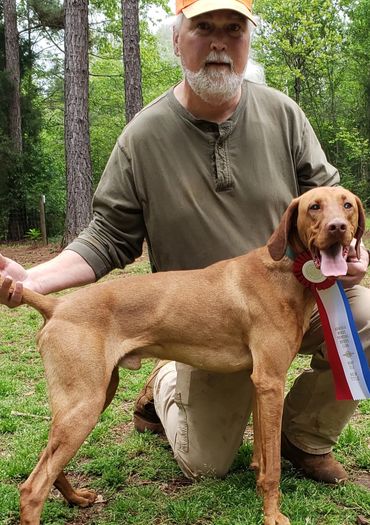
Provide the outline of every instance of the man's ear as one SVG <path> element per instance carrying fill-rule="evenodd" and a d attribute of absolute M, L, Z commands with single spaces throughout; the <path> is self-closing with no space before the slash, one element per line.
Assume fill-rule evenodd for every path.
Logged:
<path fill-rule="evenodd" d="M 174 27 L 173 32 L 173 48 L 175 56 L 180 56 L 179 49 L 178 41 L 179 39 L 179 34 L 178 32 Z"/>

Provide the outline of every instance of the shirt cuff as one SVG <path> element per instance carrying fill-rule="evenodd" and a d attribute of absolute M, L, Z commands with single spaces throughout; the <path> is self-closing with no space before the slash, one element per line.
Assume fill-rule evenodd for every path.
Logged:
<path fill-rule="evenodd" d="M 98 252 L 94 246 L 82 239 L 76 239 L 64 249 L 66 250 L 70 250 L 75 252 L 79 254 L 89 265 L 93 270 L 95 274 L 97 280 L 104 276 L 111 271 L 110 263 Z"/>

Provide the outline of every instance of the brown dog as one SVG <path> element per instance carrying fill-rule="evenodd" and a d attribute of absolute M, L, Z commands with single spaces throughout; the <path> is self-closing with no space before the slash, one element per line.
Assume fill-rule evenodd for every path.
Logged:
<path fill-rule="evenodd" d="M 293 200 L 267 245 L 246 255 L 220 262 L 201 270 L 169 272 L 112 281 L 90 286 L 59 298 L 39 295 L 28 290 L 24 291 L 23 302 L 36 308 L 45 317 L 45 323 L 38 336 L 38 344 L 44 363 L 53 418 L 48 443 L 36 467 L 21 488 L 21 525 L 38 525 L 43 505 L 53 484 L 59 489 L 68 502 L 84 507 L 94 502 L 96 494 L 88 490 L 73 490 L 62 471 L 96 424 L 101 413 L 113 398 L 118 384 L 118 366 L 139 369 L 143 357 L 151 357 L 180 361 L 206 370 L 225 373 L 252 368 L 251 377 L 255 388 L 253 465 L 257 472 L 257 484 L 263 496 L 265 525 L 286 525 L 290 522 L 279 510 L 280 447 L 281 421 L 286 373 L 301 344 L 303 335 L 309 324 L 314 302 L 311 292 L 297 281 L 292 272 L 292 260 L 285 255 L 287 246 L 296 254 L 309 250 L 315 261 L 333 275 L 345 273 L 345 258 L 352 239 L 356 238 L 357 251 L 365 223 L 364 211 L 358 198 L 344 188 L 316 188 Z"/>

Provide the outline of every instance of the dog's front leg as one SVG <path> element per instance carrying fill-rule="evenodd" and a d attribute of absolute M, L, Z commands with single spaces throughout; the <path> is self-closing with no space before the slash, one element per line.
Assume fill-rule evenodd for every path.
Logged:
<path fill-rule="evenodd" d="M 97 493 L 92 490 L 84 488 L 80 489 L 74 489 L 62 471 L 58 476 L 53 485 L 58 489 L 69 504 L 79 506 L 83 508 L 88 506 L 94 503 L 97 497 Z"/>
<path fill-rule="evenodd" d="M 252 466 L 256 469 L 257 487 L 263 498 L 264 514 L 264 525 L 290 525 L 289 519 L 280 512 L 279 505 L 280 493 L 279 489 L 281 466 L 280 446 L 281 440 L 281 424 L 284 395 L 284 382 L 285 376 L 277 378 L 275 370 L 265 370 L 266 362 L 261 370 L 254 361 L 253 366 L 252 380 L 255 388 L 255 399 L 253 415 L 254 433 L 254 450 Z"/>

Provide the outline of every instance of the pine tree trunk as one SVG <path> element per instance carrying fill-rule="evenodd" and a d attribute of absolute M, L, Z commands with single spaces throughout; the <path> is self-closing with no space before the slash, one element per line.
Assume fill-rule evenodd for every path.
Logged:
<path fill-rule="evenodd" d="M 126 123 L 128 123 L 143 106 L 142 93 L 142 80 L 141 71 L 140 50 L 139 39 L 140 41 L 139 24 L 139 13 L 138 0 L 122 0 L 123 38 L 123 53 L 124 73 L 125 95 L 125 111 Z"/>
<path fill-rule="evenodd" d="M 23 148 L 22 139 L 21 109 L 20 94 L 20 69 L 19 46 L 19 36 L 17 26 L 16 0 L 3 0 L 4 26 L 5 48 L 5 67 L 11 86 L 8 110 L 8 133 L 12 146 L 14 157 L 12 172 L 8 180 L 4 181 L 10 199 L 8 203 L 8 214 L 7 241 L 19 241 L 24 237 L 26 229 L 24 220 L 23 219 L 26 215 L 26 196 L 23 183 L 22 160 L 22 152 Z"/>
<path fill-rule="evenodd" d="M 90 151 L 90 142 L 88 112 L 88 0 L 65 0 L 65 142 L 65 147 L 67 190 L 67 204 L 65 230 L 62 245 L 65 246 L 75 238 L 88 224 L 91 218 L 92 180 L 92 171 Z"/>
<path fill-rule="evenodd" d="M 4 18 L 5 46 L 5 52 L 6 70 L 11 81 L 12 87 L 8 114 L 9 134 L 13 145 L 14 151 L 18 154 L 22 153 L 21 109 L 20 104 L 20 73 L 19 50 L 19 39 L 17 27 L 16 0 L 3 0 Z"/>

